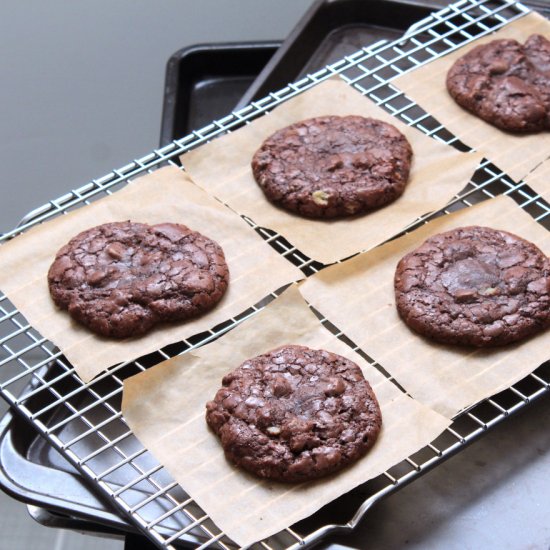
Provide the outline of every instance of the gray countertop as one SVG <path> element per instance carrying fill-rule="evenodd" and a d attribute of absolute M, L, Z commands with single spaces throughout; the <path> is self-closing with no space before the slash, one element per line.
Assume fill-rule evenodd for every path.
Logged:
<path fill-rule="evenodd" d="M 518 415 L 503 422 L 460 453 L 416 481 L 372 508 L 359 528 L 347 544 L 371 550 L 400 548 L 415 549 L 477 550 L 482 549 L 518 550 L 535 549 L 548 550 L 550 546 L 550 446 L 550 400 L 547 396 Z"/>
<path fill-rule="evenodd" d="M 0 90 L 0 164 L 2 168 L 0 233 L 11 229 L 30 210 L 66 192 L 150 152 L 159 143 L 165 65 L 172 52 L 189 45 L 210 42 L 280 39 L 288 34 L 313 0 L 164 0 L 157 2 L 146 0 L 98 0 L 83 2 L 26 0 L 3 0 L 0 21 L 0 72 L 2 79 Z"/>
<path fill-rule="evenodd" d="M 171 53 L 185 46 L 205 42 L 279 39 L 287 35 L 312 0 L 187 0 L 155 2 L 140 0 L 98 0 L 82 3 L 53 0 L 49 2 L 5 0 L 0 21 L 0 67 L 3 81 L 0 88 L 2 192 L 0 232 L 11 229 L 26 212 L 146 153 L 158 145 L 165 64 Z M 550 401 L 547 397 L 518 416 L 504 422 L 467 449 L 407 487 L 373 507 L 353 537 L 339 538 L 338 544 L 373 549 L 391 548 L 466 549 L 550 549 Z"/>

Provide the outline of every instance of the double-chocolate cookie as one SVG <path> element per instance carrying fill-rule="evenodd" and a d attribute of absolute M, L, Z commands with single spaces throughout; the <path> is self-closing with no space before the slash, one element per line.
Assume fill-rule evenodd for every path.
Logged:
<path fill-rule="evenodd" d="M 550 326 L 550 264 L 547 257 L 533 244 L 513 234 L 485 227 L 471 226 L 456 229 L 430 237 L 418 248 L 401 259 L 395 273 L 395 293 L 398 312 L 409 327 L 421 334 L 439 342 L 480 347 L 498 346 L 520 340 Z"/>
<path fill-rule="evenodd" d="M 403 193 L 408 180 L 412 150 L 406 138 L 393 126 L 379 120 L 357 116 L 324 116 L 301 121 L 278 131 L 266 139 L 252 159 L 252 170 L 256 180 L 269 200 L 279 206 L 294 213 L 313 218 L 332 218 L 359 214 L 385 205 L 393 201 Z"/>
<path fill-rule="evenodd" d="M 515 40 L 509 39 L 495 40 L 487 44 L 478 46 L 456 61 L 449 71 L 447 77 L 447 89 L 456 102 L 464 108 L 497 127 L 512 132 L 535 132 L 550 129 L 550 41 L 541 35 L 531 35 L 523 45 Z"/>
<path fill-rule="evenodd" d="M 375 442 L 381 427 L 381 413 L 374 393 L 357 365 L 344 357 L 322 350 L 315 350 L 302 346 L 288 345 L 248 360 L 223 378 L 222 387 L 207 405 L 206 421 L 220 439 L 227 458 L 237 465 L 261 477 L 286 482 L 299 482 L 314 479 L 337 471 L 361 458 Z"/>
<path fill-rule="evenodd" d="M 57 306 L 68 311 L 73 318 L 100 335 L 119 338 L 141 335 L 158 323 L 185 319 L 196 316 L 210 309 L 221 299 L 228 285 L 229 274 L 222 249 L 216 242 L 182 225 L 167 223 L 152 226 L 128 221 L 104 224 L 94 227 L 79 234 L 59 250 L 48 274 L 50 294 Z"/>

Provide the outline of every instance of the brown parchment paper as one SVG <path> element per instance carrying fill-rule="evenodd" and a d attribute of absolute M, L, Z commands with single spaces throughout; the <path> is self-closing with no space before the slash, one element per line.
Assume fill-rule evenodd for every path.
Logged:
<path fill-rule="evenodd" d="M 455 61 L 477 45 L 504 38 L 513 38 L 523 43 L 534 32 L 550 37 L 550 22 L 536 13 L 530 13 L 486 37 L 476 40 L 452 53 L 425 65 L 393 80 L 392 84 L 401 90 L 434 117 L 467 145 L 482 153 L 491 161 L 510 175 L 515 181 L 519 181 L 540 162 L 550 156 L 550 132 L 541 132 L 536 134 L 518 135 L 507 133 L 483 121 L 457 105 L 448 93 L 445 85 L 447 72 Z"/>
<path fill-rule="evenodd" d="M 283 103 L 269 114 L 230 134 L 221 137 L 182 156 L 181 160 L 188 173 L 196 183 L 236 211 L 249 217 L 259 225 L 276 231 L 309 257 L 326 264 L 345 258 L 359 251 L 368 249 L 391 237 L 423 214 L 441 208 L 468 183 L 481 159 L 481 155 L 461 153 L 426 136 L 416 129 L 408 127 L 338 78 L 324 82 Z M 404 193 L 398 200 L 384 208 L 353 218 L 327 221 L 306 219 L 278 208 L 269 202 L 254 179 L 250 166 L 253 155 L 267 137 L 277 130 L 300 120 L 323 115 L 350 115 L 354 114 L 381 119 L 394 125 L 408 138 L 414 153 L 409 182 Z"/>
<path fill-rule="evenodd" d="M 174 167 L 167 167 L 135 180 L 123 189 L 90 205 L 36 227 L 0 247 L 0 287 L 35 329 L 59 347 L 84 381 L 88 381 L 106 368 L 120 362 L 130 360 L 208 329 L 238 314 L 259 301 L 271 292 L 302 277 L 301 272 L 273 250 L 240 218 L 191 182 L 182 171 Z M 67 312 L 59 310 L 50 299 L 47 282 L 47 273 L 58 249 L 81 231 L 103 223 L 129 219 L 151 224 L 163 222 L 182 223 L 214 239 L 222 246 L 230 272 L 230 285 L 221 302 L 211 311 L 196 319 L 185 322 L 164 325 L 141 337 L 122 340 L 113 340 L 94 335 L 84 327 L 72 321 Z"/>
<path fill-rule="evenodd" d="M 525 182 L 536 192 L 548 201 L 550 198 L 550 159 L 542 163 L 525 178 Z"/>
<path fill-rule="evenodd" d="M 167 469 L 178 483 L 209 515 L 217 526 L 239 545 L 245 546 L 271 535 L 310 515 L 324 505 L 363 482 L 376 476 L 432 441 L 449 425 L 449 421 L 404 394 L 359 356 L 325 329 L 314 316 L 293 285 L 259 313 L 216 341 L 190 354 L 175 357 L 125 381 L 122 408 L 125 419 L 137 437 Z M 345 356 L 359 364 L 376 393 L 382 409 L 383 428 L 376 444 L 362 460 L 338 474 L 313 482 L 296 485 L 263 481 L 232 466 L 225 459 L 217 437 L 208 429 L 205 420 L 205 403 L 215 395 L 224 375 L 247 359 L 289 342 L 332 351 Z"/>
<path fill-rule="evenodd" d="M 550 330 L 521 343 L 490 350 L 477 350 L 437 344 L 411 331 L 399 318 L 395 305 L 393 282 L 396 265 L 405 254 L 419 246 L 428 236 L 460 226 L 481 225 L 509 231 L 533 242 L 546 254 L 550 254 L 550 232 L 537 223 L 510 198 L 502 196 L 437 219 L 403 237 L 341 264 L 330 267 L 309 278 L 300 288 L 302 295 L 370 356 L 379 362 L 411 396 L 449 418 L 471 405 L 500 391 L 521 379 L 550 357 Z"/>

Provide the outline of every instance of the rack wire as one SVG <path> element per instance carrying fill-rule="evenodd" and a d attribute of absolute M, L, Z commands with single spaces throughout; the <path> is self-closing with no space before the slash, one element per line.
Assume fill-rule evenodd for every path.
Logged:
<path fill-rule="evenodd" d="M 209 331 L 131 362 L 121 364 L 101 374 L 90 383 L 84 384 L 58 349 L 38 333 L 4 295 L 0 295 L 0 395 L 56 449 L 73 464 L 86 480 L 105 497 L 105 502 L 142 531 L 161 548 L 174 548 L 180 545 L 228 549 L 235 546 L 140 444 L 125 424 L 120 409 L 123 380 L 157 363 L 206 343 L 253 315 L 276 295 L 272 294 L 261 303 Z M 464 151 L 469 149 L 439 123 L 390 84 L 393 78 L 485 35 L 526 14 L 529 10 L 519 3 L 510 1 L 461 0 L 417 23 L 402 39 L 365 48 L 193 133 L 66 194 L 29 213 L 16 228 L 0 237 L 0 243 L 35 225 L 113 193 L 135 178 L 166 164 L 177 165 L 180 154 L 225 133 L 236 129 L 263 115 L 287 99 L 336 74 L 398 118 L 434 138 Z M 448 429 L 432 443 L 375 479 L 354 490 L 348 499 L 354 501 L 344 518 L 329 506 L 328 510 L 336 519 L 328 523 L 318 514 L 259 543 L 254 547 L 274 550 L 296 548 L 316 542 L 330 533 L 352 530 L 374 503 L 408 483 L 462 449 L 495 425 L 550 392 L 550 363 L 545 363 L 522 381 L 459 415 Z M 550 230 L 550 206 L 525 184 L 515 182 L 485 159 L 467 187 L 441 211 L 418 219 L 408 229 L 413 229 L 432 218 L 501 194 L 508 194 L 537 221 Z M 246 219 L 252 228 L 285 257 L 309 275 L 324 267 L 307 257 L 277 234 Z M 319 321 L 353 347 L 352 343 L 323 317 Z"/>

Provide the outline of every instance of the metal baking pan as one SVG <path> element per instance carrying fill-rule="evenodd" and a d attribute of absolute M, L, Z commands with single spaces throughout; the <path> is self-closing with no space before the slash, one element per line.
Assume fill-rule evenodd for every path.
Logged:
<path fill-rule="evenodd" d="M 206 44 L 196 45 L 176 51 L 169 59 L 166 68 L 163 109 L 161 123 L 160 146 L 166 145 L 173 140 L 184 136 L 233 110 L 244 93 L 276 51 L 281 42 L 257 42 Z"/>
<path fill-rule="evenodd" d="M 435 10 L 446 6 L 447 2 L 440 0 L 316 0 L 242 97 L 238 105 L 242 107 L 304 76 L 350 55 L 365 47 L 399 38 L 408 30 Z"/>
<path fill-rule="evenodd" d="M 260 99 L 272 91 L 282 88 L 286 85 L 356 52 L 360 49 L 396 39 L 415 29 L 432 11 L 446 7 L 450 3 L 443 0 L 317 0 L 310 8 L 243 95 L 238 104 L 238 108 L 244 107 L 252 101 Z M 523 3 L 546 16 L 550 16 L 550 3 L 546 0 L 532 0 Z"/>
<path fill-rule="evenodd" d="M 54 450 L 22 419 L 9 410 L 0 421 L 0 485 L 2 490 L 12 497 L 33 507 L 32 515 L 34 519 L 40 523 L 62 528 L 113 534 L 135 529 L 114 512 L 101 495 L 93 491 L 66 459 Z M 34 507 L 45 508 L 50 513 L 46 516 L 45 512 Z"/>
<path fill-rule="evenodd" d="M 70 474 L 64 460 L 68 459 L 83 480 L 107 501 L 129 520 L 140 526 L 162 548 L 172 548 L 176 543 L 209 544 L 226 548 L 232 545 L 131 434 L 120 415 L 122 379 L 203 341 L 206 335 L 175 345 L 100 375 L 91 384 L 83 384 L 60 353 L 32 329 L 9 301 L 0 295 L 0 328 L 8 330 L 3 338 L 5 358 L 0 361 L 8 377 L 0 386 L 2 397 L 15 408 L 26 426 L 33 425 L 45 439 L 29 438 L 33 442 L 17 451 Z M 513 387 L 461 415 L 446 432 L 428 447 L 304 521 L 268 540 L 269 547 L 280 549 L 316 542 L 331 533 L 351 531 L 371 505 L 408 483 L 459 451 L 490 428 L 550 392 L 550 372 L 547 364 Z M 93 198 L 115 191 L 135 177 L 168 161 L 175 162 L 181 153 L 270 110 L 291 94 L 307 88 L 336 71 L 332 67 L 276 93 L 234 115 L 230 115 L 156 151 L 46 205 L 25 221 L 25 226 L 6 234 L 5 238 L 41 221 L 58 215 Z M 453 137 L 407 100 L 385 88 L 388 69 L 398 51 L 404 64 L 411 64 L 400 43 L 362 52 L 339 64 L 337 72 L 362 84 L 364 94 L 378 93 L 386 107 L 408 122 L 450 143 Z M 521 15 L 522 8 L 503 1 L 460 0 L 453 11 L 446 11 L 430 23 L 434 39 L 443 42 L 447 32 L 459 23 L 475 33 L 483 33 Z M 485 162 L 471 187 L 457 198 L 453 207 L 465 206 L 489 196 L 506 192 L 538 220 L 548 220 L 549 206 L 541 201 L 527 187 L 512 182 L 495 167 Z M 292 250 L 282 253 L 305 270 L 310 264 Z M 420 43 L 413 46 L 427 55 L 436 55 L 424 48 L 419 32 L 411 36 Z M 13 388 L 30 379 L 20 398 Z M 228 326 L 214 327 L 209 337 L 215 336 Z M 267 234 L 271 243 L 276 244 L 280 236 Z M 382 80 L 372 81 L 372 73 L 380 73 Z M 90 517 L 98 517 L 91 506 Z M 487 9 L 478 15 L 481 4 Z M 371 60 L 375 67 L 365 66 Z M 262 228 L 254 227 L 262 235 Z"/>

